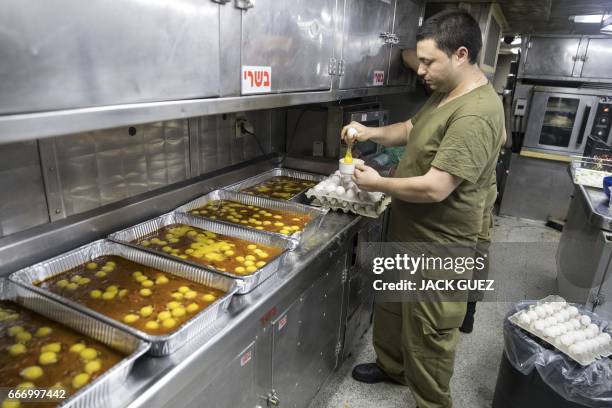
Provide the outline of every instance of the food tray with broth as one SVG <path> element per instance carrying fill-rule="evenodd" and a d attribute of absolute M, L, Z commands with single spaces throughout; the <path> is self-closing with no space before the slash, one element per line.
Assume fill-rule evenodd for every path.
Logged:
<path fill-rule="evenodd" d="M 172 212 L 110 235 L 109 238 L 132 247 L 186 263 L 197 268 L 204 268 L 237 281 L 239 294 L 247 293 L 278 270 L 284 257 L 295 243 L 290 239 L 268 235 L 227 224 L 212 221 L 178 212 Z M 181 228 L 181 233 L 173 234 L 168 228 Z M 238 263 L 244 270 L 236 271 Z M 250 265 L 256 269 L 247 270 Z M 266 263 L 257 265 L 261 261 Z M 167 239 L 168 233 L 172 235 Z M 179 249 L 178 253 L 172 251 Z"/>
<path fill-rule="evenodd" d="M 2 386 L 21 391 L 50 391 L 52 399 L 38 400 L 32 403 L 24 401 L 17 405 L 13 400 L 13 406 L 28 407 L 44 407 L 59 406 L 73 408 L 96 406 L 110 406 L 112 392 L 120 389 L 127 377 L 135 360 L 149 349 L 149 344 L 133 335 L 47 297 L 4 279 L 0 279 L 0 328 L 2 347 L 6 352 L 1 355 L 0 377 Z"/>
<path fill-rule="evenodd" d="M 232 279 L 198 268 L 158 256 L 107 240 L 99 240 L 49 260 L 18 271 L 9 277 L 12 281 L 90 314 L 96 318 L 107 322 L 151 343 L 151 354 L 161 356 L 171 354 L 191 338 L 207 331 L 220 313 L 226 310 L 233 294 L 237 291 L 237 283 Z"/>
<path fill-rule="evenodd" d="M 283 168 L 275 168 L 268 171 L 226 187 L 224 189 L 277 200 L 288 201 L 300 201 L 305 191 L 312 187 L 325 178 L 325 176 Z"/>
<path fill-rule="evenodd" d="M 289 237 L 295 242 L 294 247 L 300 242 L 307 239 L 316 232 L 328 210 L 290 202 L 282 202 L 226 190 L 215 190 L 176 209 L 177 212 L 186 213 L 199 218 L 201 217 L 217 221 L 255 230 L 259 232 L 279 237 Z"/>

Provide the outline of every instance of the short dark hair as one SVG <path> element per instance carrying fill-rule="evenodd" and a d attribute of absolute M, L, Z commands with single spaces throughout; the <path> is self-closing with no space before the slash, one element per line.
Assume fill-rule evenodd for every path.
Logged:
<path fill-rule="evenodd" d="M 422 40 L 429 39 L 435 40 L 438 48 L 446 53 L 449 57 L 459 48 L 463 46 L 466 47 L 469 53 L 469 60 L 471 64 L 475 64 L 479 53 L 482 47 L 482 36 L 480 28 L 477 22 L 471 14 L 463 9 L 455 9 L 444 10 L 428 18 L 419 29 L 416 36 L 417 42 Z"/>

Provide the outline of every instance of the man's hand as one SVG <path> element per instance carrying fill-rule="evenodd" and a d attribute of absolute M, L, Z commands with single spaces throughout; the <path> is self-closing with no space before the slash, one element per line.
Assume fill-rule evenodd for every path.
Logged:
<path fill-rule="evenodd" d="M 367 127 L 353 120 L 349 125 L 344 126 L 341 132 L 341 139 L 346 143 L 352 143 L 355 141 L 361 142 L 369 140 L 372 136 L 373 132 L 372 128 Z M 354 134 L 350 136 L 348 134 L 348 128 L 354 128 L 357 132 L 356 137 Z"/>
<path fill-rule="evenodd" d="M 355 183 L 361 190 L 368 191 L 380 191 L 379 188 L 380 182 L 382 178 L 375 169 L 368 166 L 356 164 L 355 167 L 355 171 L 352 177 L 352 179 Z"/>

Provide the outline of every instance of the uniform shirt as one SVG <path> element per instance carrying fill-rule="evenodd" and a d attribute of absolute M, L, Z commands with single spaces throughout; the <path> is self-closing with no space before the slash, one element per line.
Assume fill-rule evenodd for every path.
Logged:
<path fill-rule="evenodd" d="M 434 93 L 412 120 L 413 127 L 404 152 L 394 177 L 404 178 L 424 175 L 432 166 L 449 173 L 462 179 L 458 187 L 444 200 L 438 203 L 411 203 L 393 198 L 388 241 L 408 242 L 475 243 L 483 231 L 483 216 L 492 187 L 495 183 L 495 170 L 497 158 L 503 141 L 504 119 L 502 103 L 491 85 L 487 83 L 439 107 L 440 103 L 446 95 L 442 93 Z"/>

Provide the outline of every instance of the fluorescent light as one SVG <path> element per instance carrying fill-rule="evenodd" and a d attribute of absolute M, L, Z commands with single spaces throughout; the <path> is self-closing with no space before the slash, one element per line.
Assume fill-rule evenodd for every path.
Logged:
<path fill-rule="evenodd" d="M 570 20 L 572 20 L 576 23 L 596 24 L 600 24 L 604 19 L 609 17 L 609 15 L 598 14 L 596 15 L 580 15 L 570 16 Z"/>

